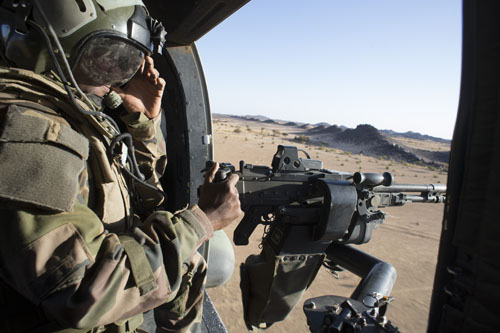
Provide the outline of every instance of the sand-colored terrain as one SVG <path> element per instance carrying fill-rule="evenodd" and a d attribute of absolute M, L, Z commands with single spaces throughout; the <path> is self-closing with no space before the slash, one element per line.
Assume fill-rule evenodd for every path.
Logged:
<path fill-rule="evenodd" d="M 420 204 L 416 203 L 403 206 L 384 209 L 388 216 L 384 223 L 376 230 L 370 243 L 360 246 L 361 249 L 395 266 L 398 276 L 392 295 L 397 300 L 389 306 L 388 318 L 404 332 L 426 332 L 427 321 L 437 255 L 444 204 Z M 325 168 L 343 171 L 383 172 L 390 171 L 398 183 L 446 183 L 447 175 L 445 170 L 396 162 L 379 158 L 357 155 L 326 147 L 308 145 L 293 141 L 294 137 L 301 135 L 301 129 L 295 126 L 284 126 L 279 124 L 240 120 L 232 118 L 219 118 L 214 121 L 215 157 L 217 161 L 230 162 L 237 166 L 240 160 L 257 165 L 269 165 L 278 144 L 295 145 L 308 151 L 312 158 L 322 160 Z M 251 254 L 259 253 L 258 245 L 262 234 L 262 228 L 253 233 L 249 246 L 235 247 L 236 265 L 232 278 L 223 286 L 208 291 L 229 332 L 245 332 L 246 328 L 243 321 L 241 297 L 239 286 L 240 279 L 238 266 Z M 285 321 L 273 325 L 267 332 L 309 332 L 302 308 L 303 301 L 309 298 L 327 294 L 349 296 L 359 282 L 359 278 L 348 272 L 341 273 L 340 278 L 336 279 L 325 270 L 321 269 L 313 284 L 296 307 Z M 437 150 L 444 149 L 434 142 L 424 142 L 426 149 L 430 146 Z M 231 240 L 235 225 L 225 229 Z M 419 141 L 412 144 L 419 145 Z"/>

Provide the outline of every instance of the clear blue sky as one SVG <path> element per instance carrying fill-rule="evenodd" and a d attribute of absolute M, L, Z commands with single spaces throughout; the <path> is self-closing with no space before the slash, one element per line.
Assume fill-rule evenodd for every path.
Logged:
<path fill-rule="evenodd" d="M 264 115 L 270 118 L 311 123 L 324 122 L 351 127 L 367 123 L 379 128 L 400 131 L 413 131 L 449 139 L 452 137 L 459 97 L 461 50 L 461 0 L 253 0 L 200 39 L 197 44 L 208 85 L 212 112 L 241 115 Z"/>

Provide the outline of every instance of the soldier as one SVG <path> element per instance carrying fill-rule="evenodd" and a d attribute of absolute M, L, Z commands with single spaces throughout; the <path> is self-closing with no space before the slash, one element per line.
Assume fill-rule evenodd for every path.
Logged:
<path fill-rule="evenodd" d="M 3 1 L 0 10 L 2 57 L 5 67 L 0 67 L 0 214 L 3 218 L 0 236 L 0 266 L 3 331 L 72 332 L 133 332 L 141 325 L 143 312 L 155 308 L 155 319 L 159 331 L 195 331 L 200 320 L 206 264 L 196 249 L 217 230 L 222 229 L 241 215 L 235 174 L 223 183 L 212 183 L 217 166 L 208 171 L 198 204 L 175 213 L 158 210 L 164 198 L 159 189 L 159 179 L 166 165 L 164 142 L 159 129 L 161 100 L 165 85 L 152 61 L 150 46 L 161 49 L 165 32 L 161 25 L 149 16 L 141 0 L 34 0 L 30 1 Z M 121 99 L 123 105 L 109 115 L 102 112 L 104 104 L 115 108 Z"/>

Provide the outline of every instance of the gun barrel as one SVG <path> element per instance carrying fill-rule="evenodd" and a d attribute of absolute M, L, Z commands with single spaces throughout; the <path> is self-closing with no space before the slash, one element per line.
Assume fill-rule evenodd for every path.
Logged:
<path fill-rule="evenodd" d="M 437 192 L 442 193 L 446 192 L 446 185 L 442 184 L 394 184 L 390 186 L 377 186 L 372 188 L 373 192 L 384 192 L 388 193 L 399 192 Z"/>

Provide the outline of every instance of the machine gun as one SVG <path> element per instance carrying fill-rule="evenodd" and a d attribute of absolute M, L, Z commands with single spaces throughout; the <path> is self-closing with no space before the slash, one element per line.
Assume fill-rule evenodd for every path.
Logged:
<path fill-rule="evenodd" d="M 347 173 L 324 169 L 321 161 L 298 157 L 299 150 L 295 147 L 280 145 L 272 161 L 272 167 L 256 166 L 241 161 L 237 186 L 240 195 L 241 207 L 246 214 L 235 230 L 233 240 L 236 245 L 247 245 L 251 234 L 260 223 L 266 226 L 262 243 L 262 252 L 258 255 L 250 256 L 241 267 L 245 321 L 249 329 L 256 327 L 265 328 L 286 317 L 315 277 L 319 268 L 323 265 L 334 271 L 346 269 L 362 277 L 362 281 L 350 297 L 326 296 L 306 301 L 304 307 L 311 332 L 334 332 L 362 330 L 377 332 L 382 331 L 397 331 L 396 327 L 386 320 L 385 315 L 396 273 L 393 266 L 347 245 L 368 243 L 373 232 L 386 216 L 379 208 L 391 206 L 400 206 L 409 202 L 439 203 L 445 200 L 446 186 L 439 184 L 418 185 L 414 184 L 394 184 L 391 173 Z M 231 164 L 221 164 L 218 174 L 219 179 L 236 170 Z"/>

